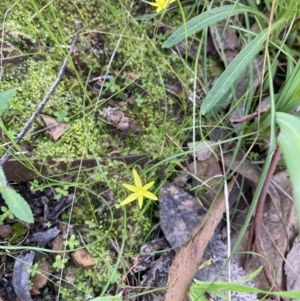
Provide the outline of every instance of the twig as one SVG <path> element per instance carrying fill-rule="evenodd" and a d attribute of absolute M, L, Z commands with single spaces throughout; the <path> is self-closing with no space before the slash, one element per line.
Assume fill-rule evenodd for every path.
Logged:
<path fill-rule="evenodd" d="M 248 239 L 247 249 L 250 251 L 253 239 L 254 241 L 254 247 L 256 252 L 264 256 L 262 248 L 260 244 L 260 236 L 262 225 L 263 210 L 268 191 L 274 174 L 276 167 L 281 156 L 281 150 L 277 147 L 272 160 L 265 182 L 258 201 L 255 216 L 254 221 L 249 230 Z M 264 260 L 260 260 L 260 262 L 263 267 L 265 275 L 270 286 L 274 285 L 274 289 L 279 292 L 281 289 L 277 282 L 273 280 L 272 273 L 268 264 Z M 248 260 L 249 256 L 246 256 L 244 266 L 246 265 Z M 287 300 L 286 298 L 282 298 L 283 300 Z"/>
<path fill-rule="evenodd" d="M 256 252 L 264 256 L 262 248 L 260 244 L 260 236 L 262 225 L 263 210 L 268 191 L 277 165 L 280 159 L 281 155 L 281 151 L 279 147 L 277 147 L 270 166 L 264 185 L 259 198 L 255 215 L 255 221 L 254 219 L 255 227 L 255 237 L 254 244 Z M 271 286 L 274 284 L 274 289 L 279 292 L 281 289 L 276 280 L 273 281 L 272 273 L 268 264 L 264 260 L 260 260 L 261 265 L 262 264 L 264 271 L 267 280 Z M 281 298 L 284 300 L 289 300 L 285 298 Z"/>
<path fill-rule="evenodd" d="M 267 106 L 267 107 L 261 110 L 255 112 L 251 114 L 238 119 L 233 120 L 232 123 L 234 124 L 243 123 L 243 122 L 251 120 L 259 116 L 260 116 L 268 111 L 270 107 L 270 105 Z"/>
<path fill-rule="evenodd" d="M 82 22 L 77 22 L 77 31 L 73 38 L 72 43 L 70 47 L 68 55 L 64 60 L 62 65 L 58 73 L 58 75 L 56 79 L 50 88 L 48 92 L 44 97 L 42 101 L 39 105 L 36 110 L 32 115 L 22 130 L 15 139 L 15 143 L 19 143 L 23 138 L 37 117 L 43 109 L 46 104 L 55 90 L 61 80 L 65 70 L 68 63 L 68 56 L 70 56 L 74 50 L 76 44 L 79 36 L 80 31 L 82 28 Z M 4 165 L 12 156 L 12 154 L 14 150 L 12 145 L 3 156 L 0 161 L 0 165 Z"/>

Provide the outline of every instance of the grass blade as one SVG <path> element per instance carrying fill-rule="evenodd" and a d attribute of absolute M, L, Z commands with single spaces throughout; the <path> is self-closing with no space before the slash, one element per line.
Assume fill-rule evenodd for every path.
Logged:
<path fill-rule="evenodd" d="M 243 5 L 226 5 L 228 6 L 223 6 L 212 9 L 205 12 L 193 18 L 173 32 L 167 40 L 163 44 L 162 48 L 169 48 L 173 46 L 182 41 L 188 37 L 222 20 L 233 16 L 242 13 L 247 13 L 245 12 L 251 13 L 265 19 L 267 18 L 263 14 L 259 13 L 259 11 L 247 6 Z"/>
<path fill-rule="evenodd" d="M 290 178 L 293 189 L 294 199 L 296 207 L 298 218 L 298 222 L 300 227 L 300 187 L 299 183 L 300 175 L 300 162 L 299 158 L 300 152 L 300 135 L 299 131 L 300 125 L 300 118 L 287 113 L 277 112 L 276 115 L 276 121 L 280 128 L 280 132 L 278 138 L 278 143 L 282 152 L 283 153 L 287 168 Z"/>

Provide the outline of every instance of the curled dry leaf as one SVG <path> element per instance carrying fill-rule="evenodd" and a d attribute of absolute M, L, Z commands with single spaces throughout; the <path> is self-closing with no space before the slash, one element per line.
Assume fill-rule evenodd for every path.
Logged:
<path fill-rule="evenodd" d="M 129 118 L 125 116 L 125 114 L 117 108 L 113 108 L 109 107 L 105 108 L 101 111 L 99 111 L 99 114 L 104 117 L 107 122 L 111 125 L 125 132 L 133 133 L 137 133 L 142 131 L 142 127 L 138 125 Z"/>

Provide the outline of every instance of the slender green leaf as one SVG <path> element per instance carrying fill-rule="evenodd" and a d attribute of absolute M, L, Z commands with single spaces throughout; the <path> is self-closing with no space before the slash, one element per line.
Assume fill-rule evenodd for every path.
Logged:
<path fill-rule="evenodd" d="M 263 267 L 261 265 L 259 268 L 255 270 L 244 278 L 242 281 L 242 283 L 249 282 L 247 281 L 251 281 L 257 276 L 259 275 L 262 270 Z"/>
<path fill-rule="evenodd" d="M 184 40 L 188 37 L 222 20 L 233 16 L 242 13 L 247 13 L 245 12 L 251 13 L 265 19 L 267 18 L 257 10 L 248 6 L 242 5 L 226 5 L 224 6 L 218 7 L 207 11 L 193 18 L 173 32 L 168 39 L 164 42 L 162 47 L 167 48 L 171 47 Z"/>
<path fill-rule="evenodd" d="M 262 46 L 266 39 L 267 35 L 268 29 L 266 29 L 256 36 L 256 38 L 246 45 L 234 59 L 218 79 L 204 100 L 201 106 L 201 113 L 205 114 L 211 110 L 215 106 L 219 103 L 223 96 L 235 84 L 245 71 L 248 65 L 252 62 L 254 58 L 261 49 Z M 284 20 L 280 20 L 273 24 L 272 29 L 273 30 L 279 26 Z"/>
<path fill-rule="evenodd" d="M 200 294 L 206 291 L 214 293 L 221 290 L 222 291 L 242 292 L 249 293 L 255 293 L 270 294 L 278 296 L 286 297 L 295 299 L 299 299 L 300 293 L 300 291 L 291 291 L 287 292 L 283 291 L 270 292 L 259 289 L 253 287 L 235 283 L 217 281 L 212 283 L 199 281 L 194 279 L 195 284 L 192 284 L 189 290 L 190 294 L 192 291 L 193 293 L 197 292 Z"/>
<path fill-rule="evenodd" d="M 299 81 L 300 73 L 300 60 L 294 68 L 293 71 L 287 78 L 287 80 L 285 84 L 281 90 L 278 96 L 276 103 L 276 110 L 279 111 L 283 111 L 288 113 L 295 108 L 299 106 L 297 100 L 299 99 L 300 93 Z"/>
<path fill-rule="evenodd" d="M 109 296 L 97 297 L 93 299 L 89 300 L 92 301 L 122 301 L 122 296 L 121 298 L 122 293 L 122 292 L 117 295 L 115 296 Z"/>
<path fill-rule="evenodd" d="M 17 193 L 14 189 L 7 187 L 6 188 L 2 188 L 1 187 L 0 192 L 11 212 L 19 219 L 25 222 L 32 223 L 34 222 L 33 215 L 31 210 L 28 204 L 21 195 Z"/>
<path fill-rule="evenodd" d="M 282 152 L 283 153 L 287 168 L 290 178 L 293 190 L 294 198 L 295 203 L 298 216 L 298 222 L 300 227 L 300 187 L 299 183 L 300 175 L 300 131 L 299 133 L 300 125 L 300 118 L 290 114 L 281 112 L 276 112 L 276 121 L 280 128 L 280 132 L 278 136 L 278 143 Z"/>
<path fill-rule="evenodd" d="M 2 166 L 0 166 L 0 188 L 3 188 L 7 186 L 7 180 Z"/>
<path fill-rule="evenodd" d="M 1 117 L 4 111 L 8 106 L 10 101 L 11 101 L 16 90 L 16 88 L 15 88 L 0 92 L 0 115 Z"/>

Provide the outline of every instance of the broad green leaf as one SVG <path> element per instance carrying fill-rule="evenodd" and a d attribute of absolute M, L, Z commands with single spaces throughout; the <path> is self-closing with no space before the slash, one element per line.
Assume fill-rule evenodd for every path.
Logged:
<path fill-rule="evenodd" d="M 28 204 L 21 195 L 17 193 L 14 189 L 7 187 L 6 188 L 2 188 L 1 187 L 0 192 L 11 212 L 19 219 L 25 222 L 32 223 L 34 222 L 33 215 L 31 210 Z"/>
<path fill-rule="evenodd" d="M 5 90 L 7 91 L 0 92 L 0 115 L 1 117 L 4 111 L 8 106 L 10 101 L 11 101 L 16 90 L 16 88 L 12 88 L 14 89 Z"/>
<path fill-rule="evenodd" d="M 0 188 L 3 188 L 7 186 L 7 180 L 2 166 L 0 166 Z"/>
<path fill-rule="evenodd" d="M 300 187 L 299 183 L 300 177 L 300 131 L 299 133 L 300 125 L 300 118 L 290 114 L 281 112 L 276 112 L 276 121 L 280 128 L 280 132 L 278 136 L 278 143 L 283 154 L 292 185 L 294 197 L 298 218 L 298 222 L 300 227 Z"/>
<path fill-rule="evenodd" d="M 233 86 L 242 75 L 245 71 L 248 65 L 252 62 L 254 58 L 261 49 L 262 46 L 266 39 L 268 29 L 266 29 L 259 34 L 249 43 L 245 46 L 229 65 L 219 78 L 204 100 L 201 106 L 201 113 L 205 114 L 208 112 L 218 104 L 222 98 Z M 283 23 L 283 19 L 273 24 L 272 29 L 273 30 Z"/>
<path fill-rule="evenodd" d="M 243 5 L 226 5 L 208 10 L 186 22 L 186 24 L 181 26 L 171 34 L 169 38 L 164 42 L 162 47 L 167 48 L 171 47 L 184 40 L 188 37 L 222 20 L 233 16 L 242 13 L 247 13 L 245 12 L 251 13 L 265 19 L 267 18 L 257 10 L 253 8 Z"/>

